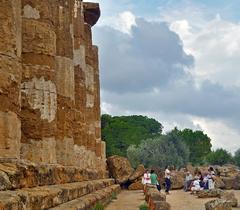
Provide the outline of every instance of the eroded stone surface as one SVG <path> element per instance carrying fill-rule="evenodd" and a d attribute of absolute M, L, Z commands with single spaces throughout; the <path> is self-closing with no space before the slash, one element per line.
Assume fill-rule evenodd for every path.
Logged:
<path fill-rule="evenodd" d="M 116 179 L 116 182 L 120 184 L 123 184 L 128 181 L 129 178 L 133 172 L 134 171 L 130 163 L 127 158 L 118 156 L 114 155 L 116 156 L 112 156 L 107 159 L 108 168 L 111 176 Z"/>
<path fill-rule="evenodd" d="M 205 204 L 205 206 L 206 210 L 232 210 L 231 204 L 226 201 L 227 200 L 221 199 L 215 199 L 217 200 L 210 201 Z"/>
<path fill-rule="evenodd" d="M 51 81 L 46 81 L 42 76 L 40 79 L 34 78 L 31 81 L 22 83 L 21 88 L 22 93 L 24 93 L 26 97 L 26 99 L 32 109 L 36 110 L 36 109 L 40 111 L 42 120 L 46 120 L 50 123 L 51 122 L 55 119 L 56 115 L 57 107 L 57 97 L 56 93 L 57 93 L 55 84 Z"/>
<path fill-rule="evenodd" d="M 1 157 L 6 157 L 19 158 L 20 154 L 20 146 L 21 130 L 20 125 L 21 127 L 21 123 L 16 114 L 12 112 L 1 112 L 0 110 L 0 151 Z"/>
<path fill-rule="evenodd" d="M 106 176 L 106 164 L 105 143 L 101 141 L 100 112 L 100 94 L 98 52 L 97 47 L 92 45 L 92 32 L 91 28 L 96 22 L 100 14 L 99 4 L 84 3 L 80 0 L 57 1 L 27 0 L 0 0 L 0 138 L 0 157 L 23 159 L 32 162 L 28 164 L 11 162 L 0 165 L 0 178 L 3 184 L 1 190 L 52 184 L 64 182 L 78 181 L 87 177 L 91 179 Z M 52 167 L 46 164 L 61 164 L 57 167 Z"/>

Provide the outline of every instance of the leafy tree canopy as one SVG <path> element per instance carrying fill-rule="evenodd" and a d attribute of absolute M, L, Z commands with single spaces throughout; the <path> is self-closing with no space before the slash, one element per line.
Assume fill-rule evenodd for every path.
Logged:
<path fill-rule="evenodd" d="M 201 131 L 200 130 L 194 131 L 190 129 L 179 130 L 176 128 L 170 132 L 169 135 L 172 135 L 178 137 L 178 139 L 180 139 L 188 146 L 190 153 L 189 157 L 189 161 L 193 164 L 203 164 L 206 156 L 207 155 L 211 152 L 211 146 L 212 148 L 211 140 L 208 136 Z"/>
<path fill-rule="evenodd" d="M 240 149 L 238 149 L 235 153 L 234 159 L 234 163 L 238 166 L 240 167 Z"/>
<path fill-rule="evenodd" d="M 215 151 L 213 151 L 207 155 L 206 160 L 208 164 L 217 165 L 223 165 L 228 163 L 232 163 L 233 162 L 233 158 L 231 154 L 232 153 L 230 153 L 224 149 L 218 149 Z"/>
<path fill-rule="evenodd" d="M 148 139 L 144 141 L 138 146 L 132 145 L 128 148 L 127 153 L 128 158 L 133 166 L 133 167 L 137 167 L 138 163 L 142 163 L 147 167 L 165 167 L 168 165 L 173 165 L 177 167 L 184 166 L 187 162 L 188 164 L 189 151 L 187 147 L 183 141 L 178 141 L 177 145 L 176 143 L 175 145 L 175 139 L 168 135 L 164 135 L 149 139 Z"/>
<path fill-rule="evenodd" d="M 139 116 L 135 115 L 131 116 L 113 116 L 104 114 L 101 118 L 102 134 L 102 138 L 106 143 L 107 146 L 106 149 L 107 156 L 113 155 L 117 155 L 126 156 L 127 154 L 127 148 L 131 145 L 139 145 L 143 139 L 152 138 L 161 134 L 163 127 L 159 122 L 154 119 L 149 118 L 144 116 Z"/>

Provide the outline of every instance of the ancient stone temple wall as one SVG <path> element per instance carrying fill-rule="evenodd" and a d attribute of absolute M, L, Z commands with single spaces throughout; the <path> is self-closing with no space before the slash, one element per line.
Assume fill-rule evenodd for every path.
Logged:
<path fill-rule="evenodd" d="M 54 5 L 51 5 L 50 1 L 26 0 L 22 0 L 22 74 L 21 91 L 22 95 L 21 99 L 22 103 L 21 114 L 22 123 L 21 154 L 21 158 L 30 160 L 36 162 L 56 163 L 56 126 L 57 120 L 56 116 L 57 112 L 57 90 L 56 86 L 57 82 L 56 77 L 57 72 L 56 67 L 56 41 L 57 39 L 54 26 L 53 24 L 55 16 L 53 11 Z"/>
<path fill-rule="evenodd" d="M 101 139 L 100 116 L 100 94 L 98 56 L 98 48 L 92 44 L 92 27 L 97 21 L 100 15 L 99 5 L 94 3 L 87 3 L 80 0 L 0 0 L 0 157 L 27 159 L 35 163 L 54 164 L 60 164 L 66 166 L 75 166 L 85 169 L 91 169 L 105 173 L 105 146 Z"/>
<path fill-rule="evenodd" d="M 20 106 L 21 102 L 20 95 L 20 89 L 22 73 L 21 60 L 21 29 L 21 0 L 1 0 L 0 3 L 0 156 L 7 158 L 19 158 L 20 154 L 21 123 L 20 118 Z"/>

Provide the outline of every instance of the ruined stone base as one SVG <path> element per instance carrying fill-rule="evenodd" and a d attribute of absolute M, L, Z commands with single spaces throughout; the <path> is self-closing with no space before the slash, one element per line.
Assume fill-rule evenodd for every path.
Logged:
<path fill-rule="evenodd" d="M 32 210 L 55 209 L 60 209 L 67 210 L 71 209 L 86 210 L 91 209 L 95 204 L 100 202 L 104 204 L 109 201 L 114 194 L 120 191 L 120 185 L 114 185 L 114 179 L 102 179 L 100 180 L 96 180 L 79 182 L 63 184 L 30 188 L 24 188 L 19 190 L 11 191 L 0 191 L 0 209 L 3 210 L 7 209 L 22 210 Z"/>
<path fill-rule="evenodd" d="M 83 210 L 91 209 L 97 203 L 106 204 L 114 194 L 120 192 L 120 186 L 113 183 L 115 183 L 114 179 L 108 179 L 105 171 L 84 170 L 78 167 L 64 166 L 53 164 L 52 165 L 48 164 L 37 165 L 26 161 L 14 159 L 4 159 L 0 159 L 0 210 L 14 209 L 15 210 L 32 210 L 55 209 L 85 209 Z"/>
<path fill-rule="evenodd" d="M 102 171 L 83 169 L 79 167 L 71 166 L 64 166 L 56 164 L 36 164 L 27 161 L 14 159 L 0 159 L 0 191 L 5 190 L 12 190 L 24 188 L 30 188 L 39 186 L 52 185 L 85 181 L 90 180 L 94 180 L 107 178 L 107 171 Z"/>

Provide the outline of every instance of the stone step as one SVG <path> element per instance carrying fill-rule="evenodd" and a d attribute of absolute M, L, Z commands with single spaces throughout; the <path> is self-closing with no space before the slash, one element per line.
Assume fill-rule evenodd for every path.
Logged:
<path fill-rule="evenodd" d="M 9 159 L 6 160 L 0 159 L 0 191 L 8 190 L 12 190 L 24 188 L 30 188 L 40 186 L 56 185 L 60 184 L 78 182 L 86 181 L 91 180 L 103 179 L 107 177 L 106 174 L 102 174 L 97 171 L 91 170 L 82 169 L 77 167 L 71 166 L 63 166 L 55 164 L 36 164 L 29 162 L 21 160 Z"/>
<path fill-rule="evenodd" d="M 120 186 L 121 185 L 113 185 L 108 187 L 97 191 L 87 195 L 83 196 L 79 198 L 60 205 L 53 208 L 48 209 L 51 210 L 89 210 L 93 208 L 97 203 L 100 203 L 104 205 L 104 206 L 110 202 L 113 198 L 115 193 L 119 193 L 121 189 Z"/>
<path fill-rule="evenodd" d="M 12 191 L 0 191 L 0 210 L 10 209 L 19 210 L 37 210 L 48 209 L 70 201 L 92 193 L 96 191 L 110 187 L 114 184 L 114 179 L 103 179 L 101 180 L 96 180 L 79 182 L 56 185 L 45 186 L 30 188 L 23 188 L 18 190 Z"/>

